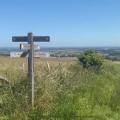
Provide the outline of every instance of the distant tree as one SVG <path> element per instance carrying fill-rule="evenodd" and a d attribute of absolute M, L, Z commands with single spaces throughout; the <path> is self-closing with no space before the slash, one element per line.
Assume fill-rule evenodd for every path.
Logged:
<path fill-rule="evenodd" d="M 86 51 L 82 54 L 79 56 L 78 55 L 78 59 L 83 67 L 86 68 L 93 68 L 97 69 L 101 68 L 102 64 L 103 66 L 104 59 L 102 55 L 95 52 L 96 51 L 89 50 L 87 51 Z"/>

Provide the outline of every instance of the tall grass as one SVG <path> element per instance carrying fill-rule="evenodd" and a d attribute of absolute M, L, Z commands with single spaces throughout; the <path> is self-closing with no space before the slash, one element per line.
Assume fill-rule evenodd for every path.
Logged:
<path fill-rule="evenodd" d="M 120 86 L 119 88 L 120 80 L 120 65 L 113 63 L 109 61 L 105 62 L 104 66 L 100 71 L 96 71 L 89 69 L 84 69 L 76 62 L 54 62 L 49 62 L 49 69 L 46 61 L 39 61 L 39 59 L 35 60 L 35 106 L 33 109 L 28 102 L 27 89 L 27 61 L 24 59 L 18 59 L 0 58 L 0 74 L 4 76 L 5 75 L 10 80 L 10 84 L 8 86 L 4 86 L 0 87 L 0 119 L 3 120 L 45 120 L 86 120 L 120 120 Z M 20 68 L 24 62 L 26 68 Z"/>

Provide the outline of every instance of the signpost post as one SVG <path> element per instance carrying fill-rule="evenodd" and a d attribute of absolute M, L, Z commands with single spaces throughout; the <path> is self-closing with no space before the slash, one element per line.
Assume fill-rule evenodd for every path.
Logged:
<path fill-rule="evenodd" d="M 23 47 L 21 43 L 21 46 L 20 48 L 22 48 L 22 47 L 28 49 L 28 74 L 29 82 L 28 81 L 29 92 L 28 90 L 29 99 L 32 105 L 33 108 L 34 104 L 34 49 L 38 47 L 35 45 L 34 46 L 34 42 L 48 42 L 50 41 L 50 37 L 48 36 L 33 36 L 33 35 L 32 33 L 28 33 L 28 36 L 13 36 L 12 38 L 12 42 L 28 42 L 28 44 L 23 44 Z"/>

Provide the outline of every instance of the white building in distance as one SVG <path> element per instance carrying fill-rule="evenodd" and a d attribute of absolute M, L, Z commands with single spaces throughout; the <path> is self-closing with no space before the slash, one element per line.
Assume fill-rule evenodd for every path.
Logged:
<path fill-rule="evenodd" d="M 34 55 L 34 57 L 40 58 L 40 57 L 44 58 L 45 57 L 50 57 L 50 54 L 46 52 L 35 52 Z M 20 58 L 23 52 L 10 52 L 10 57 L 13 58 Z M 25 56 L 28 57 L 28 56 L 29 55 Z"/>

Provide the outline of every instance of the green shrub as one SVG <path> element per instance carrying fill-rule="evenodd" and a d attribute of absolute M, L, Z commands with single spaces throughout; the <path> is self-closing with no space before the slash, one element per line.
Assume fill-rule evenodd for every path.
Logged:
<path fill-rule="evenodd" d="M 104 60 L 103 56 L 97 53 L 90 50 L 88 51 L 86 51 L 78 57 L 78 59 L 83 67 L 86 68 L 93 68 L 97 69 L 101 68 L 101 67 L 103 64 Z"/>

